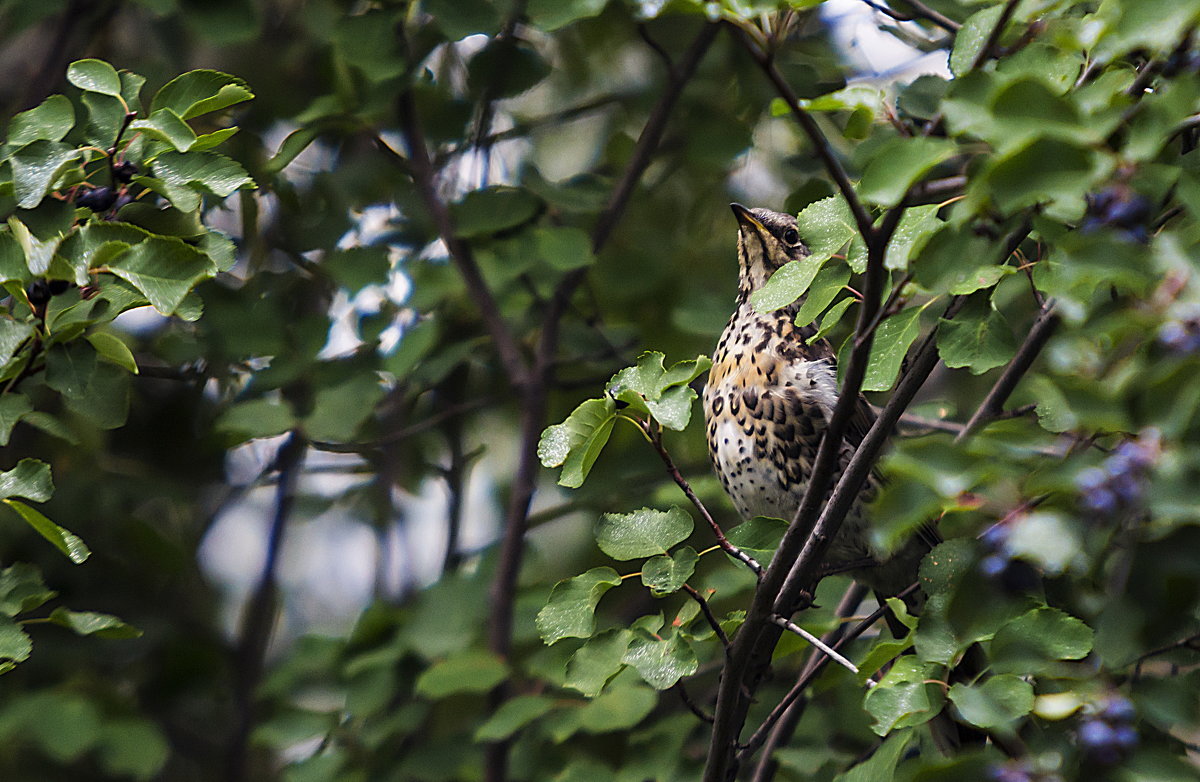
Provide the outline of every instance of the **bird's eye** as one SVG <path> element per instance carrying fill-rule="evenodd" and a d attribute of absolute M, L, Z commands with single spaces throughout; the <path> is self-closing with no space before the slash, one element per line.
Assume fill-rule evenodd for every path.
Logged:
<path fill-rule="evenodd" d="M 794 245 L 800 242 L 799 236 L 797 230 L 789 228 L 784 233 L 782 238 L 787 245 Z"/>

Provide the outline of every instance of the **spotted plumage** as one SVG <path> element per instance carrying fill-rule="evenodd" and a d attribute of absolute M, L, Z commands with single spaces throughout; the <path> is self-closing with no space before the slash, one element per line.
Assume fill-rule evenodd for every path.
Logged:
<path fill-rule="evenodd" d="M 740 264 L 737 306 L 719 341 L 703 398 L 710 456 L 720 479 L 742 517 L 765 516 L 791 520 L 803 496 L 822 435 L 838 399 L 835 354 L 826 339 L 815 339 L 815 326 L 793 324 L 802 300 L 770 313 L 758 313 L 750 303 L 750 294 L 762 287 L 778 267 L 809 254 L 798 233 L 796 219 L 786 214 L 732 205 L 739 222 L 738 255 Z M 853 571 L 856 578 L 882 594 L 896 594 L 915 580 L 919 561 L 934 540 L 928 530 L 905 544 L 889 560 Z M 852 508 L 826 554 L 826 566 L 831 569 L 876 557 L 868 540 L 862 501 Z M 861 399 L 840 454 L 843 469 L 874 418 L 868 403 Z M 864 490 L 865 501 L 878 481 L 875 477 Z"/>

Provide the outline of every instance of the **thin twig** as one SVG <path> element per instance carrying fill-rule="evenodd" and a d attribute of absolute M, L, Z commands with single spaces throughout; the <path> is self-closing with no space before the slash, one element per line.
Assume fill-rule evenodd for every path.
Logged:
<path fill-rule="evenodd" d="M 772 782 L 779 763 L 772 757 L 774 750 L 789 740 L 804 712 L 805 700 L 797 700 L 789 705 L 773 725 L 756 731 L 749 744 L 739 752 L 740 761 L 757 750 L 759 744 L 763 747 L 762 757 L 754 773 L 753 782 Z M 850 583 L 835 609 L 834 614 L 841 621 L 821 638 L 829 646 L 836 646 L 850 627 L 847 620 L 854 615 L 868 591 L 867 587 L 857 582 Z M 803 678 L 826 657 L 820 649 L 812 649 L 798 676 Z"/>
<path fill-rule="evenodd" d="M 741 751 L 747 755 L 753 754 L 764 742 L 771 729 L 787 710 L 804 692 L 824 669 L 830 658 L 822 655 L 814 664 L 807 666 L 796 683 L 768 715 L 755 733 Z M 860 622 L 833 645 L 833 650 L 840 650 L 863 634 L 886 614 L 888 608 L 884 603 Z M 920 588 L 919 583 L 914 583 L 895 596 L 901 600 L 912 594 Z"/>
<path fill-rule="evenodd" d="M 799 97 L 781 74 L 770 53 L 759 47 L 744 28 L 734 26 L 744 47 L 772 83 L 791 111 L 793 116 L 809 139 L 822 163 L 849 206 L 860 234 L 865 237 L 873 231 L 873 219 L 857 195 L 846 171 L 823 132 L 809 113 L 802 108 Z"/>
<path fill-rule="evenodd" d="M 276 576 L 284 535 L 295 499 L 295 492 L 306 448 L 305 439 L 299 431 L 293 430 L 278 451 L 274 460 L 279 477 L 275 500 L 275 508 L 268 536 L 266 554 L 256 586 L 245 607 L 240 635 L 235 653 L 233 697 L 237 705 L 237 719 L 228 748 L 226 778 L 235 782 L 248 779 L 248 742 L 256 717 L 256 690 L 261 678 L 266 653 L 275 622 L 278 586 Z"/>
<path fill-rule="evenodd" d="M 994 419 L 1002 413 L 1003 405 L 1032 365 L 1049 339 L 1058 323 L 1054 300 L 1050 299 L 1045 303 L 1022 344 L 1015 355 L 955 440 L 956 443 L 965 440 L 981 426 Z"/>
<path fill-rule="evenodd" d="M 710 714 L 706 712 L 692 700 L 686 689 L 682 679 L 680 679 L 672 688 L 678 693 L 683 703 L 696 717 L 702 721 L 710 724 L 714 721 L 714 717 Z"/>
<path fill-rule="evenodd" d="M 407 91 L 400 96 L 398 103 L 400 127 L 408 148 L 410 170 L 421 199 L 464 282 L 474 304 L 478 308 L 511 385 L 519 390 L 530 381 L 530 370 L 514 336 L 503 316 L 494 295 L 475 260 L 470 244 L 458 237 L 451 213 L 437 191 L 437 173 L 430 158 L 423 131 L 420 126 L 412 93 Z"/>
<path fill-rule="evenodd" d="M 899 22 L 909 22 L 919 19 L 924 19 L 952 33 L 956 32 L 960 29 L 961 25 L 926 5 L 918 0 L 903 0 L 913 9 L 912 13 L 907 15 L 896 11 L 883 3 L 872 0 L 863 0 L 863 2 L 875 10 Z"/>
<path fill-rule="evenodd" d="M 727 635 L 714 615 L 708 602 L 696 589 L 687 584 L 683 584 L 682 590 L 697 602 L 706 620 L 721 642 L 727 654 L 730 643 Z"/>
<path fill-rule="evenodd" d="M 662 442 L 661 431 L 647 422 L 641 420 L 640 424 L 650 443 L 664 464 L 668 473 L 692 503 L 710 527 L 719 546 L 730 556 L 742 562 L 760 578 L 763 572 L 761 564 L 730 542 L 725 535 L 722 529 L 679 471 Z"/>
<path fill-rule="evenodd" d="M 774 615 L 770 618 L 774 623 L 782 628 L 799 636 L 830 658 L 855 674 L 859 674 L 859 669 L 852 662 L 824 643 L 821 639 L 782 616 Z"/>

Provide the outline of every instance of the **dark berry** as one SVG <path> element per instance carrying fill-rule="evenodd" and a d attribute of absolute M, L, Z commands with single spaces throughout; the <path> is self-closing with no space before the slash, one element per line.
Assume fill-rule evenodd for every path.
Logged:
<path fill-rule="evenodd" d="M 1000 574 L 999 583 L 1001 587 L 1008 595 L 1025 595 L 1036 591 L 1040 585 L 1040 578 L 1037 570 L 1029 563 L 1020 559 L 1010 560 L 1008 567 Z"/>
<path fill-rule="evenodd" d="M 73 284 L 72 282 L 65 280 L 50 280 L 46 283 L 51 296 L 60 295 L 70 288 Z"/>
<path fill-rule="evenodd" d="M 117 199 L 117 192 L 111 187 L 99 187 L 90 190 L 77 197 L 75 202 L 78 206 L 90 209 L 94 212 L 103 212 L 111 208 Z"/>
<path fill-rule="evenodd" d="M 994 764 L 989 767 L 987 773 L 987 779 L 993 782 L 1030 782 L 1033 778 L 1029 770 L 1021 765 L 1016 765 L 1012 762 L 1002 764 Z"/>
<path fill-rule="evenodd" d="M 1129 198 L 1118 200 L 1109 205 L 1104 216 L 1110 224 L 1118 227 L 1127 228 L 1142 227 L 1152 214 L 1152 204 L 1148 199 L 1140 195 L 1134 195 Z"/>
<path fill-rule="evenodd" d="M 113 174 L 116 180 L 123 183 L 127 183 L 131 181 L 133 177 L 139 173 L 138 167 L 133 162 L 126 160 L 113 167 Z"/>
<path fill-rule="evenodd" d="M 117 199 L 114 205 L 114 211 L 118 211 L 125 206 L 133 201 L 133 197 L 126 193 L 122 193 Z"/>
<path fill-rule="evenodd" d="M 50 300 L 51 294 L 49 287 L 45 281 L 41 280 L 34 280 L 28 287 L 26 291 L 30 304 L 36 307 L 40 307 Z"/>
<path fill-rule="evenodd" d="M 1114 512 L 1117 508 L 1118 502 L 1117 495 L 1105 486 L 1088 492 L 1083 495 L 1083 500 L 1085 507 L 1095 512 L 1103 514 L 1108 514 Z"/>

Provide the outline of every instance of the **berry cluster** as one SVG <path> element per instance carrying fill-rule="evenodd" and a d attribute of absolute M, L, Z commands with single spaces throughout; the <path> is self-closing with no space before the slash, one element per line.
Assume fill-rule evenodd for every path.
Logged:
<path fill-rule="evenodd" d="M 1148 199 L 1126 186 L 1113 186 L 1095 194 L 1087 195 L 1087 212 L 1081 228 L 1086 232 L 1097 230 L 1102 227 L 1112 227 L 1127 240 L 1144 243 L 1149 239 L 1149 224 L 1153 211 L 1153 205 Z"/>
<path fill-rule="evenodd" d="M 986 553 L 979 565 L 981 573 L 1005 593 L 1015 595 L 1026 594 L 1036 590 L 1040 583 L 1039 573 L 1031 564 L 1022 559 L 1015 558 L 1008 543 L 1011 532 L 1011 523 L 1001 523 L 993 526 L 983 533 L 980 539 Z"/>
<path fill-rule="evenodd" d="M 1110 515 L 1120 509 L 1134 506 L 1142 499 L 1146 474 L 1157 460 L 1162 448 L 1160 433 L 1155 429 L 1147 429 L 1136 438 L 1124 441 L 1113 450 L 1101 466 L 1085 469 L 1076 477 L 1076 486 L 1080 493 L 1083 506 L 1088 510 L 1098 514 Z"/>
<path fill-rule="evenodd" d="M 1137 712 L 1130 700 L 1118 695 L 1110 695 L 1097 705 L 1094 711 L 1083 717 L 1077 731 L 1077 743 L 1088 761 L 1102 765 L 1111 765 L 1120 761 L 1138 745 L 1139 738 L 1133 723 Z"/>
<path fill-rule="evenodd" d="M 132 162 L 127 160 L 112 167 L 113 187 L 103 186 L 91 188 L 83 191 L 76 195 L 75 200 L 77 206 L 89 209 L 95 212 L 106 212 L 115 207 L 119 208 L 130 201 L 123 186 L 118 187 L 118 182 L 122 185 L 129 183 L 138 172 L 138 167 Z"/>

